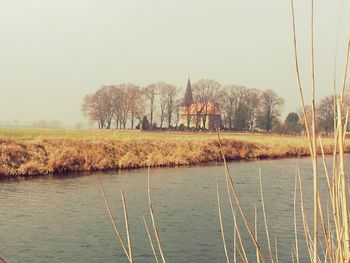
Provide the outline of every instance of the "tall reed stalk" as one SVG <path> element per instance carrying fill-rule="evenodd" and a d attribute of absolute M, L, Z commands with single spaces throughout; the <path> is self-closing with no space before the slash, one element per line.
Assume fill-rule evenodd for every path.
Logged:
<path fill-rule="evenodd" d="M 333 263 L 350 262 L 349 203 L 349 187 L 345 169 L 344 147 L 349 116 L 349 108 L 343 117 L 345 91 L 350 52 L 350 39 L 348 42 L 345 59 L 344 72 L 340 96 L 336 96 L 336 81 L 334 80 L 334 136 L 332 172 L 328 171 L 323 143 L 320 135 L 317 141 L 316 120 L 316 87 L 314 41 L 314 1 L 311 0 L 311 34 L 310 38 L 311 44 L 310 48 L 311 60 L 311 102 L 312 116 L 310 121 L 306 113 L 303 87 L 301 81 L 298 53 L 295 17 L 294 0 L 291 0 L 292 28 L 293 37 L 294 57 L 297 87 L 300 98 L 308 143 L 311 157 L 313 182 L 313 220 L 308 220 L 304 205 L 303 186 L 299 169 L 296 169 L 293 204 L 294 234 L 295 242 L 292 251 L 292 262 L 301 262 L 299 249 L 300 245 L 297 227 L 297 189 L 299 181 L 301 219 L 303 224 L 304 236 L 310 262 L 315 263 L 328 262 Z M 257 262 L 267 262 L 258 241 L 258 231 L 257 206 L 254 207 L 254 229 L 249 223 L 235 187 L 234 181 L 227 164 L 219 131 L 218 136 L 219 149 L 224 165 L 224 173 L 226 181 L 226 188 L 232 216 L 233 236 L 233 262 L 237 263 L 237 253 L 240 257 L 242 262 L 249 262 L 241 233 L 237 223 L 235 208 L 239 211 L 244 226 L 255 249 Z M 147 234 L 156 263 L 160 262 L 166 262 L 155 218 L 151 195 L 150 169 L 148 167 L 148 203 L 153 232 L 149 229 L 145 216 L 143 219 Z M 133 262 L 131 238 L 129 229 L 127 208 L 123 191 L 121 193 L 124 214 L 127 245 L 123 241 L 112 213 L 100 177 L 99 179 L 101 189 L 108 213 L 117 237 L 129 262 Z M 274 237 L 275 253 L 273 253 L 267 219 L 267 212 L 265 207 L 261 172 L 259 168 L 261 203 L 267 243 L 267 247 L 269 254 L 267 258 L 273 263 L 279 262 L 277 241 Z M 222 215 L 223 210 L 218 184 L 216 190 L 221 236 L 226 263 L 231 263 L 229 248 L 226 241 L 227 233 L 224 228 L 224 219 Z M 322 155 L 322 163 L 326 178 L 327 190 L 323 192 L 319 192 L 318 148 Z M 326 203 L 326 214 L 323 207 Z M 318 232 L 321 225 L 322 232 Z M 334 78 L 336 73 L 334 69 Z"/>
<path fill-rule="evenodd" d="M 153 209 L 153 205 L 151 195 L 151 180 L 150 169 L 148 166 L 148 196 L 149 210 L 151 218 L 153 231 L 154 233 L 154 237 L 156 240 L 161 259 L 163 263 L 166 263 L 166 260 L 163 251 L 160 238 L 157 224 L 155 218 Z M 151 240 L 150 238 L 151 245 L 153 248 L 153 245 Z M 146 228 L 148 228 L 146 223 L 145 222 Z"/>
<path fill-rule="evenodd" d="M 311 61 L 312 99 L 311 103 L 312 107 L 312 119 L 311 121 L 312 133 L 306 133 L 311 143 L 310 149 L 313 169 L 313 208 L 314 212 L 313 227 L 314 231 L 312 245 L 310 241 L 308 227 L 303 207 L 303 201 L 301 201 L 305 235 L 309 250 L 311 262 L 315 263 L 320 261 L 318 247 L 319 242 L 318 229 L 320 223 L 323 231 L 325 250 L 324 254 L 325 262 L 349 262 L 350 259 L 349 246 L 348 190 L 348 184 L 344 168 L 344 149 L 346 129 L 348 120 L 347 115 L 344 123 L 342 116 L 345 86 L 346 86 L 349 58 L 350 42 L 348 42 L 345 61 L 343 81 L 341 89 L 340 98 L 338 99 L 336 93 L 336 67 L 334 71 L 334 135 L 332 179 L 330 178 L 325 160 L 322 139 L 319 138 L 323 164 L 327 181 L 328 191 L 322 194 L 331 205 L 336 236 L 332 235 L 331 229 L 332 225 L 329 217 L 329 213 L 327 212 L 328 222 L 324 221 L 324 216 L 318 182 L 317 154 L 316 125 L 316 117 L 315 102 L 316 94 L 314 40 L 314 1 L 311 0 Z M 300 80 L 298 60 L 294 7 L 294 0 L 291 0 L 292 18 L 292 26 L 294 50 L 298 88 L 301 95 L 301 103 L 305 113 L 305 107 Z M 306 130 L 308 126 L 308 122 L 304 114 Z M 300 190 L 302 194 L 300 176 L 299 174 Z M 328 212 L 329 207 L 327 203 L 327 210 Z M 335 59 L 335 68 L 336 66 L 336 57 Z"/>
<path fill-rule="evenodd" d="M 312 119 L 311 123 L 312 131 L 311 137 L 312 141 L 312 148 L 313 152 L 312 157 L 313 182 L 313 196 L 314 216 L 314 220 L 313 224 L 314 228 L 313 241 L 314 245 L 313 250 L 313 262 L 317 263 L 318 253 L 318 228 L 319 222 L 318 199 L 318 178 L 317 155 L 317 151 L 316 128 L 316 91 L 315 70 L 315 66 L 314 43 L 314 0 L 311 0 L 311 69 L 312 91 L 312 100 L 311 104 L 312 108 Z"/>
<path fill-rule="evenodd" d="M 128 218 L 126 205 L 125 200 L 125 198 L 122 189 L 121 192 L 124 215 L 126 228 L 128 245 L 128 250 L 126 247 L 125 243 L 122 238 L 120 234 L 120 232 L 115 219 L 114 219 L 110 205 L 100 177 L 98 174 L 98 179 L 100 186 L 102 194 L 108 214 L 114 229 L 117 239 L 118 239 L 127 258 L 130 263 L 133 263 L 132 251 L 131 246 L 131 240 L 129 230 Z"/>

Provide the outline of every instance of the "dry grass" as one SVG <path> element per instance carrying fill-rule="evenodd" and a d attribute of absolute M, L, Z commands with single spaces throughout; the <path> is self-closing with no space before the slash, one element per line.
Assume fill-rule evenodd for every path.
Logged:
<path fill-rule="evenodd" d="M 222 161 L 216 133 L 143 132 L 133 131 L 77 131 L 55 130 L 0 129 L 0 176 L 27 176 L 54 173 L 58 173 L 105 170 L 150 167 L 187 165 L 212 161 Z M 254 134 L 236 134 L 222 133 L 223 151 L 227 160 L 278 158 L 297 156 L 309 156 L 307 138 L 299 136 L 285 136 Z M 328 154 L 332 153 L 332 139 L 324 139 L 324 152 Z"/>

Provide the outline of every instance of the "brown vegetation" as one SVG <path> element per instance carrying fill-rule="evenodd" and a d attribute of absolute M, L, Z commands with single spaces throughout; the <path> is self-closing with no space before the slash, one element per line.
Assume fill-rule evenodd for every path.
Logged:
<path fill-rule="evenodd" d="M 180 136 L 176 133 L 138 133 L 139 137 L 131 140 L 125 139 L 103 139 L 86 139 L 38 137 L 29 139 L 0 137 L 0 177 L 15 176 L 25 176 L 60 173 L 105 170 L 149 167 L 186 165 L 214 161 L 222 161 L 218 142 L 215 134 L 205 134 L 185 133 Z M 309 152 L 305 137 L 303 137 L 238 134 L 233 135 L 223 134 L 223 144 L 222 149 L 227 160 L 257 159 L 268 158 L 279 158 L 297 156 L 308 156 Z M 326 153 L 332 153 L 332 148 L 326 140 L 324 149 Z M 130 133 L 130 137 L 135 136 Z"/>

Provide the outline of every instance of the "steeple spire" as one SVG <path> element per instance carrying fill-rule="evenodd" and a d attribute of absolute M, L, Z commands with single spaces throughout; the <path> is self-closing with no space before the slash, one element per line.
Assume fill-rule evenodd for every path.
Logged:
<path fill-rule="evenodd" d="M 182 104 L 182 106 L 188 107 L 194 102 L 193 99 L 192 90 L 191 86 L 190 77 L 188 77 L 188 79 L 185 93 L 184 98 Z"/>

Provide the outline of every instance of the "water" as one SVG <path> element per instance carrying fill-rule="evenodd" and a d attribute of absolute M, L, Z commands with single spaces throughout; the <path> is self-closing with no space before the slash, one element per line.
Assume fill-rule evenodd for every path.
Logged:
<path fill-rule="evenodd" d="M 0 255 L 10 263 L 41 262 L 127 262 L 120 245 L 116 239 L 101 194 L 97 174 L 81 176 L 49 177 L 0 183 Z M 152 192 L 156 218 L 165 256 L 169 262 L 225 262 L 220 230 L 216 192 L 217 182 L 220 186 L 224 223 L 229 253 L 232 258 L 232 219 L 225 187 L 224 169 L 222 164 L 177 168 L 151 169 Z M 278 252 L 280 262 L 291 262 L 291 253 L 294 244 L 293 211 L 293 201 L 296 164 L 300 168 L 304 187 L 306 207 L 310 216 L 312 201 L 312 173 L 309 159 L 285 159 L 248 162 L 234 162 L 229 164 L 244 209 L 250 222 L 254 223 L 254 204 L 258 205 L 258 218 L 259 240 L 261 240 L 265 255 L 268 255 L 261 208 L 258 167 L 261 167 L 270 235 L 273 247 L 277 236 Z M 129 213 L 134 257 L 136 262 L 154 262 L 142 218 L 144 214 L 150 223 L 148 207 L 147 186 L 147 170 L 135 170 L 100 174 L 118 224 L 125 235 L 120 193 L 120 188 L 124 190 Z M 248 257 L 255 263 L 255 251 L 240 219 L 238 223 L 241 230 Z M 307 252 L 302 241 L 304 237 L 300 216 L 300 207 L 298 198 L 298 216 L 301 262 L 307 261 Z M 320 185 L 326 185 L 322 177 Z"/>

